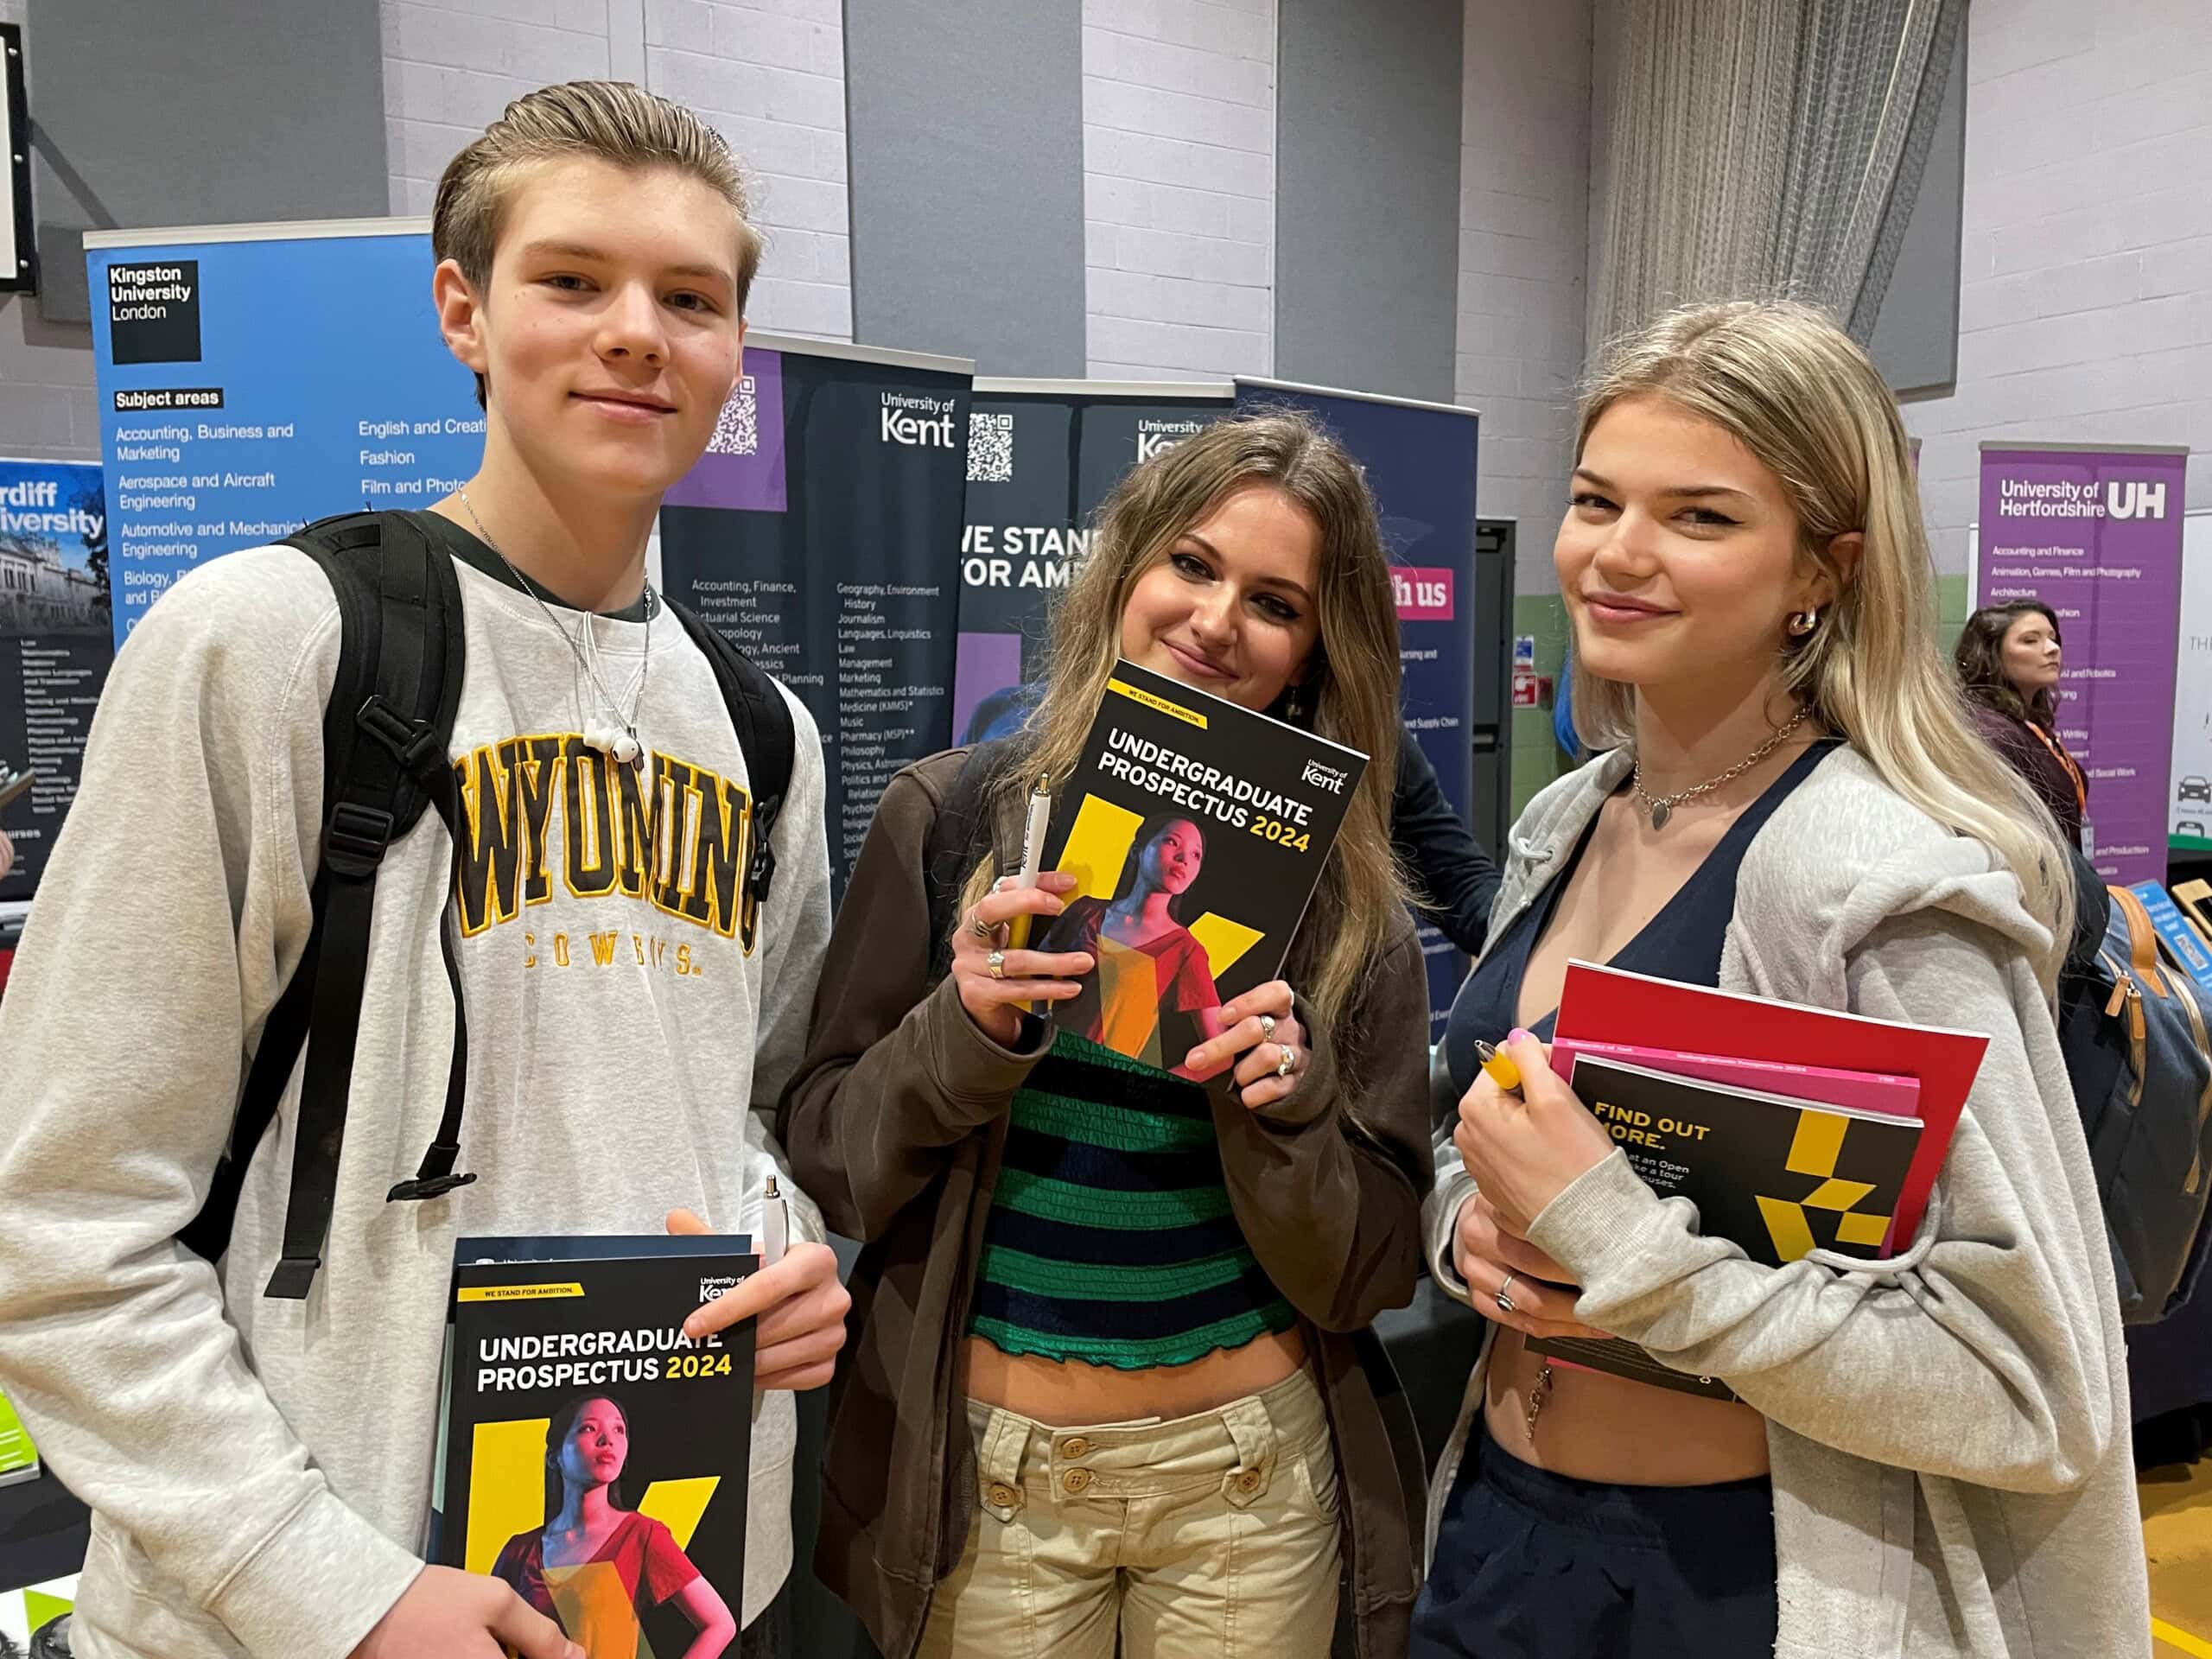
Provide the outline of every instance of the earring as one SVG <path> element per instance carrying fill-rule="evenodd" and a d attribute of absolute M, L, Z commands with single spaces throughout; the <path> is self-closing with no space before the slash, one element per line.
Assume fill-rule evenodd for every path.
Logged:
<path fill-rule="evenodd" d="M 1808 610 L 1792 614 L 1788 622 L 1788 631 L 1793 638 L 1802 639 L 1809 635 L 1817 628 L 1821 619 L 1818 610 Z"/>
<path fill-rule="evenodd" d="M 1302 723 L 1309 713 L 1302 695 L 1302 687 L 1294 684 L 1286 688 L 1281 706 L 1281 718 L 1287 722 L 1295 724 Z"/>

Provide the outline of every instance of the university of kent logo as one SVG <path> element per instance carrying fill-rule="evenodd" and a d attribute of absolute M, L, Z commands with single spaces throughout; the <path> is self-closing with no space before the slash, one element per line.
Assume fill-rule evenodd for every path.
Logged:
<path fill-rule="evenodd" d="M 466 828 L 456 893 L 464 936 L 474 937 L 550 899 L 556 878 L 579 899 L 622 895 L 645 899 L 661 912 L 738 941 L 748 956 L 753 950 L 759 909 L 744 893 L 754 822 L 748 791 L 713 772 L 656 751 L 646 771 L 613 761 L 572 733 L 516 737 L 476 747 L 456 763 Z"/>

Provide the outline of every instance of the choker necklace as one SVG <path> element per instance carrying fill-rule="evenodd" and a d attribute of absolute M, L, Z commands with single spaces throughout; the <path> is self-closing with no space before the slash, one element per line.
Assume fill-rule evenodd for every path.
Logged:
<path fill-rule="evenodd" d="M 559 621 L 536 585 L 512 563 L 486 528 L 463 490 L 455 493 L 480 538 L 535 601 L 549 623 L 563 639 L 612 719 L 593 718 L 584 721 L 583 743 L 620 763 L 643 768 L 643 751 L 636 727 L 651 664 L 651 630 L 657 599 L 648 580 L 642 590 L 645 634 L 642 661 L 625 691 L 632 697 L 629 715 L 624 718 L 620 700 L 609 692 L 597 672 L 595 613 L 583 612 L 581 630 L 584 644 L 581 645 Z"/>
<path fill-rule="evenodd" d="M 1653 830 L 1663 830 L 1678 805 L 1711 791 L 1742 774 L 1777 748 L 1811 714 L 1811 704 L 1801 703 L 1793 716 L 1746 757 L 1720 774 L 1691 788 L 1665 797 L 1652 797 L 1642 785 L 1640 760 L 1631 770 L 1631 788 L 1635 799 L 1647 812 Z"/>

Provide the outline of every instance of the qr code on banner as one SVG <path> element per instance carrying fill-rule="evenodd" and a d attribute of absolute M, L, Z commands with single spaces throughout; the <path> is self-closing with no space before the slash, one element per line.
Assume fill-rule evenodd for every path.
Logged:
<path fill-rule="evenodd" d="M 1007 482 L 1013 479 L 1013 414 L 970 411 L 967 478 L 969 482 Z"/>
<path fill-rule="evenodd" d="M 742 376 L 735 390 L 720 412 L 715 430 L 708 446 L 709 454 L 751 456 L 758 452 L 759 443 L 755 381 L 752 376 Z"/>

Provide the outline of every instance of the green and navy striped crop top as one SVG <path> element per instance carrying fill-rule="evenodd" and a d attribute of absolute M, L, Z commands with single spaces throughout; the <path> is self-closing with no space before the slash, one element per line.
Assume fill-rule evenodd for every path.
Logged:
<path fill-rule="evenodd" d="M 1294 1326 L 1297 1316 L 1260 1267 L 1232 1214 L 1205 1090 L 1062 1030 L 1014 1098 L 1002 1165 L 985 1232 L 969 1330 L 1004 1352 L 1134 1370 L 1183 1364 Z"/>

